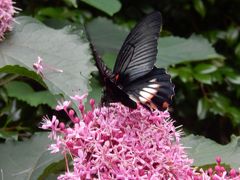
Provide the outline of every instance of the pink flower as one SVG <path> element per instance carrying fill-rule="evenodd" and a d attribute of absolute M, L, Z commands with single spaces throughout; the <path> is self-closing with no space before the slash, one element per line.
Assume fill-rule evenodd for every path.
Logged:
<path fill-rule="evenodd" d="M 45 116 L 47 117 L 43 117 L 43 122 L 40 124 L 42 124 L 41 128 L 44 129 L 51 129 L 51 130 L 56 128 L 57 125 L 58 127 L 59 120 L 55 117 L 57 116 L 53 116 L 51 121 L 49 118 L 50 117 Z"/>
<path fill-rule="evenodd" d="M 82 104 L 83 99 L 85 99 L 86 98 L 88 94 L 86 93 L 80 96 L 78 95 L 72 96 L 69 97 L 72 99 L 78 101 L 79 104 Z"/>
<path fill-rule="evenodd" d="M 57 112 L 58 111 L 63 110 L 67 111 L 67 108 L 70 106 L 71 102 L 72 101 L 64 101 L 62 102 L 58 101 L 58 105 L 56 107 Z"/>
<path fill-rule="evenodd" d="M 240 172 L 232 168 L 229 172 L 221 164 L 221 157 L 216 157 L 216 166 L 205 171 L 203 169 L 197 170 L 191 168 L 192 160 L 188 158 L 180 142 L 182 132 L 173 126 L 174 121 L 170 119 L 170 114 L 166 111 L 157 111 L 151 112 L 140 106 L 133 111 L 119 103 L 112 103 L 109 107 L 95 108 L 94 104 L 94 100 L 90 100 L 91 111 L 85 112 L 85 108 L 82 102 L 87 95 L 80 96 L 74 96 L 73 99 L 79 101 L 79 113 L 76 113 L 72 110 L 66 110 L 70 108 L 71 101 L 66 101 L 59 105 L 56 109 L 64 109 L 67 114 L 72 121 L 73 125 L 66 125 L 62 122 L 60 123 L 54 115 L 51 120 L 45 116 L 43 119 L 42 128 L 52 130 L 49 138 L 53 137 L 54 143 L 50 145 L 48 149 L 53 153 L 60 152 L 65 155 L 65 160 L 68 161 L 67 156 L 68 152 L 72 158 L 73 169 L 71 173 L 68 167 L 68 163 L 66 163 L 66 172 L 57 178 L 60 180 L 101 179 L 107 180 L 114 179 L 147 179 L 156 180 L 161 179 L 212 180 L 240 180 Z M 76 116 L 80 113 L 82 114 L 81 118 Z"/>
<path fill-rule="evenodd" d="M 43 63 L 43 59 L 39 56 L 38 57 L 37 62 L 33 63 L 33 68 L 35 69 L 36 73 L 40 75 L 42 77 L 44 77 L 44 75 L 43 71 L 46 70 L 50 70 L 56 72 L 62 73 L 63 71 L 63 70 L 55 68 Z"/>
<path fill-rule="evenodd" d="M 235 169 L 231 169 L 229 172 L 226 170 L 225 170 L 224 166 L 221 165 L 221 161 L 222 161 L 220 156 L 217 156 L 216 159 L 216 164 L 213 171 L 213 168 L 209 168 L 209 169 L 205 171 L 202 169 L 199 170 L 199 172 L 195 172 L 193 173 L 191 178 L 195 180 L 195 179 L 204 180 L 239 180 L 240 178 L 240 171 L 237 172 Z"/>
<path fill-rule="evenodd" d="M 43 121 L 40 127 L 41 128 L 47 130 L 47 129 L 51 129 L 51 132 L 49 136 L 51 138 L 56 139 L 56 136 L 57 132 L 61 129 L 57 126 L 59 125 L 59 120 L 55 117 L 57 116 L 53 116 L 51 121 L 47 116 L 43 118 Z"/>
<path fill-rule="evenodd" d="M 51 153 L 55 153 L 59 152 L 61 147 L 62 147 L 62 146 L 61 142 L 62 144 L 60 137 L 58 136 L 54 139 L 56 140 L 56 144 L 51 144 L 48 149 L 49 151 L 50 149 Z"/>
<path fill-rule="evenodd" d="M 1 0 L 0 5 L 0 40 L 1 42 L 4 38 L 4 34 L 6 31 L 10 31 L 12 28 L 12 24 L 14 20 L 13 16 L 16 12 L 16 8 L 13 7 L 13 3 L 12 0 Z"/>
<path fill-rule="evenodd" d="M 73 160 L 73 172 L 68 171 L 64 174 L 58 177 L 58 179 L 148 179 L 188 179 L 193 176 L 191 165 L 192 160 L 188 158 L 184 150 L 179 141 L 181 132 L 176 130 L 168 112 L 157 111 L 151 112 L 140 106 L 136 109 L 132 110 L 118 103 L 111 104 L 109 107 L 94 108 L 94 101 L 91 100 L 92 111 L 84 112 L 84 107 L 79 110 L 82 115 L 78 122 L 73 122 L 74 126 L 65 125 L 58 129 L 59 136 L 55 139 L 56 143 L 49 147 L 52 152 L 62 151 L 62 153 L 69 152 Z M 55 133 L 56 127 L 47 122 L 45 127 L 51 127 Z M 81 103 L 86 96 L 74 97 Z M 65 111 L 68 115 L 72 117 L 73 113 L 69 111 Z M 71 103 L 66 103 L 68 108 Z M 64 104 L 60 107 L 64 109 Z"/>
<path fill-rule="evenodd" d="M 38 58 L 37 62 L 33 64 L 33 68 L 36 70 L 37 74 L 41 75 L 42 77 L 43 75 L 43 65 L 42 61 L 43 61 L 41 57 L 38 56 Z"/>
<path fill-rule="evenodd" d="M 58 178 L 58 180 L 82 180 L 80 178 L 75 175 L 75 174 L 70 172 L 66 172 L 64 175 L 60 175 Z"/>

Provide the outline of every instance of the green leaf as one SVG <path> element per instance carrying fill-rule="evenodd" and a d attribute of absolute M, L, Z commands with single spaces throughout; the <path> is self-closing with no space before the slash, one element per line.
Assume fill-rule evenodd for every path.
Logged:
<path fill-rule="evenodd" d="M 56 7 L 45 7 L 47 8 L 42 8 L 38 10 L 35 16 L 37 18 L 41 18 L 39 17 L 45 16 L 58 19 L 61 19 L 67 16 L 63 16 L 64 12 L 64 9 L 59 7 L 58 8 Z"/>
<path fill-rule="evenodd" d="M 2 116 L 7 115 L 6 119 L 6 123 L 5 121 L 4 124 L 3 128 L 8 126 L 7 125 L 11 122 L 15 122 L 19 120 L 21 118 L 22 114 L 22 109 L 18 107 L 17 108 L 17 104 L 16 99 L 11 100 L 13 101 L 9 101 L 3 109 L 1 109 L 0 114 Z"/>
<path fill-rule="evenodd" d="M 168 70 L 168 72 L 171 76 L 173 80 L 175 77 L 178 77 L 179 73 L 178 69 L 176 68 L 169 67 Z"/>
<path fill-rule="evenodd" d="M 209 108 L 209 106 L 208 99 L 204 97 L 205 98 L 202 98 L 198 100 L 197 109 L 197 114 L 199 119 L 201 120 L 205 118 L 208 110 Z"/>
<path fill-rule="evenodd" d="M 229 77 L 226 78 L 232 83 L 238 85 L 240 85 L 240 75 L 233 75 Z"/>
<path fill-rule="evenodd" d="M 105 53 L 102 58 L 104 59 L 109 68 L 113 69 L 114 68 L 115 60 L 115 55 L 112 53 Z"/>
<path fill-rule="evenodd" d="M 239 42 L 235 49 L 235 54 L 238 58 L 239 60 L 240 58 L 240 44 Z"/>
<path fill-rule="evenodd" d="M 191 37 L 187 39 L 178 37 L 171 36 L 169 37 L 165 37 L 161 38 L 160 36 L 158 47 L 157 64 L 160 66 L 166 67 L 170 65 L 186 62 L 191 61 L 207 60 L 214 59 L 223 59 L 223 56 L 217 54 L 209 42 L 204 38 L 200 36 L 191 36 Z"/>
<path fill-rule="evenodd" d="M 220 84 L 222 84 L 222 83 L 224 79 L 224 78 L 222 74 L 221 70 L 218 69 L 218 70 L 214 72 L 210 75 L 212 75 L 212 82 L 216 82 Z"/>
<path fill-rule="evenodd" d="M 80 0 L 102 11 L 106 13 L 111 16 L 117 12 L 121 9 L 121 2 L 120 4 L 119 0 Z"/>
<path fill-rule="evenodd" d="M 239 125 L 240 119 L 240 115 L 239 108 L 232 105 L 230 100 L 229 98 L 216 92 L 211 95 L 212 97 L 211 102 L 209 106 L 209 111 L 215 114 L 227 117 L 232 121 L 232 125 L 236 127 Z"/>
<path fill-rule="evenodd" d="M 5 143 L 0 144 L 0 166 L 2 170 L 1 176 L 5 179 L 17 180 L 36 179 L 43 173 L 44 169 L 52 163 L 57 162 L 62 159 L 62 154 L 50 154 L 47 148 L 50 143 L 50 141 L 48 137 L 48 133 L 40 133 L 35 135 L 31 139 L 20 142 L 12 141 L 8 141 Z"/>
<path fill-rule="evenodd" d="M 17 65 L 7 65 L 1 68 L 0 69 L 0 73 L 6 73 L 17 74 L 22 76 L 27 77 L 36 81 L 42 85 L 42 86 L 46 88 L 46 86 L 44 82 L 40 76 L 36 74 L 36 72 L 29 70 L 23 67 L 21 67 Z"/>
<path fill-rule="evenodd" d="M 18 138 L 18 132 L 16 131 L 6 131 L 2 129 L 0 129 L 0 138 L 7 139 L 12 139 L 17 140 Z"/>
<path fill-rule="evenodd" d="M 99 17 L 94 19 L 89 23 L 87 25 L 87 30 L 89 34 L 92 41 L 96 47 L 98 51 L 102 54 L 107 53 L 113 53 L 117 54 L 122 45 L 123 41 L 126 37 L 129 31 L 120 26 L 116 24 L 113 24 L 111 20 L 105 18 Z"/>
<path fill-rule="evenodd" d="M 215 2 L 215 0 L 208 0 L 209 3 L 214 4 Z"/>
<path fill-rule="evenodd" d="M 66 164 L 65 164 L 66 162 L 64 158 L 63 160 L 61 160 L 57 162 L 55 162 L 51 164 L 47 167 L 46 167 L 44 171 L 38 179 L 39 180 L 46 180 L 44 179 L 51 180 L 56 180 L 60 173 L 63 174 L 63 172 L 66 168 Z M 49 178 L 46 178 L 47 177 Z"/>
<path fill-rule="evenodd" d="M 204 74 L 208 74 L 216 71 L 217 69 L 217 67 L 211 64 L 200 63 L 202 64 L 198 64 L 194 69 L 194 71 L 198 72 L 196 73 Z"/>
<path fill-rule="evenodd" d="M 188 61 L 193 61 L 215 59 L 223 59 L 223 56 L 217 54 L 209 42 L 204 38 L 200 36 L 192 36 L 188 39 L 177 37 L 169 36 L 171 37 L 163 37 L 159 39 L 157 61 L 157 65 L 161 67 L 166 67 L 170 65 L 181 63 Z M 118 52 L 122 45 L 122 44 L 128 33 L 128 31 L 117 25 L 112 23 L 111 21 L 104 18 L 97 18 L 87 24 L 87 29 L 93 43 L 96 47 L 97 51 L 103 56 L 106 52 L 107 53 L 115 54 L 115 59 Z"/>
<path fill-rule="evenodd" d="M 227 110 L 227 107 L 231 106 L 230 105 L 230 99 L 229 99 L 226 97 L 217 93 L 214 93 L 210 96 L 212 96 L 211 103 L 209 110 L 211 112 L 215 114 L 221 115 L 222 116 L 226 115 Z"/>
<path fill-rule="evenodd" d="M 67 5 L 72 6 L 76 8 L 78 7 L 77 2 L 77 0 L 63 0 Z"/>
<path fill-rule="evenodd" d="M 227 107 L 227 110 L 226 110 L 229 115 L 233 125 L 237 128 L 240 122 L 240 112 L 238 107 Z"/>
<path fill-rule="evenodd" d="M 226 37 L 225 37 L 228 44 L 230 46 L 234 45 L 238 40 L 239 35 L 239 31 L 238 27 L 231 26 L 231 28 L 230 26 L 226 34 Z"/>
<path fill-rule="evenodd" d="M 197 73 L 193 74 L 195 79 L 202 83 L 211 85 L 212 84 L 212 80 L 211 75 L 205 74 L 200 74 Z"/>
<path fill-rule="evenodd" d="M 8 65 L 15 65 L 17 64 L 33 71 L 33 65 L 37 60 L 38 55 L 43 59 L 44 69 L 43 73 L 44 77 L 43 79 L 52 94 L 62 94 L 68 97 L 78 93 L 81 94 L 88 92 L 88 78 L 91 78 L 90 74 L 96 67 L 90 62 L 91 56 L 89 49 L 89 44 L 83 40 L 79 35 L 83 33 L 80 28 L 78 32 L 72 33 L 70 28 L 66 28 L 58 30 L 50 28 L 30 17 L 18 17 L 16 20 L 17 24 L 14 25 L 13 32 L 9 34 L 8 38 L 0 44 L 0 67 Z M 61 73 L 53 69 L 56 68 L 64 71 Z"/>
<path fill-rule="evenodd" d="M 192 147 L 186 149 L 187 153 L 194 161 L 193 165 L 196 166 L 202 166 L 215 163 L 215 159 L 218 155 L 222 158 L 222 162 L 226 164 L 228 164 L 233 168 L 239 169 L 240 165 L 240 160 L 239 162 L 240 156 L 240 137 L 232 136 L 231 141 L 230 143 L 226 145 L 222 145 L 218 144 L 212 140 L 206 138 L 202 136 L 188 135 L 190 136 L 184 137 L 182 138 L 182 142 L 185 148 L 186 147 Z"/>
<path fill-rule="evenodd" d="M 215 44 L 218 40 L 218 35 L 219 31 L 215 30 L 209 30 L 205 32 L 202 32 L 202 36 L 203 34 L 204 36 L 205 37 L 209 40 L 211 44 Z"/>
<path fill-rule="evenodd" d="M 194 7 L 197 12 L 202 16 L 200 17 L 205 17 L 206 13 L 206 10 L 202 0 L 193 0 Z"/>
<path fill-rule="evenodd" d="M 236 97 L 239 98 L 240 98 L 240 87 L 238 85 L 236 88 Z"/>
<path fill-rule="evenodd" d="M 53 7 L 44 7 L 38 8 L 36 13 L 34 14 L 34 18 L 38 19 L 39 20 L 49 27 L 56 29 L 60 29 L 65 27 L 66 26 L 72 25 L 74 24 L 76 25 L 80 23 L 83 23 L 85 19 L 87 19 L 91 18 L 92 14 L 91 14 L 87 11 L 76 9 L 69 8 L 65 6 L 61 7 L 55 7 L 57 6 Z"/>
<path fill-rule="evenodd" d="M 187 82 L 192 81 L 193 78 L 191 77 L 193 76 L 192 73 L 192 69 L 188 67 L 179 67 L 181 68 L 177 68 L 178 75 L 182 81 L 186 83 Z"/>
<path fill-rule="evenodd" d="M 9 97 L 14 97 L 20 100 L 24 101 L 30 105 L 35 107 L 41 104 L 46 104 L 53 108 L 56 106 L 56 100 L 54 96 L 48 91 L 42 91 L 36 92 L 33 90 L 31 86 L 26 83 L 18 81 L 12 81 L 5 85 L 5 87 L 6 89 Z"/>

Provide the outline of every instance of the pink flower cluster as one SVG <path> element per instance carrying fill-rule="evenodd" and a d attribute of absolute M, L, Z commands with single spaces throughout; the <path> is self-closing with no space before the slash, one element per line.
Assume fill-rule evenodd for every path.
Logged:
<path fill-rule="evenodd" d="M 81 96 L 74 96 L 73 99 L 78 101 L 78 106 L 80 117 L 77 117 L 76 112 L 70 109 L 71 101 L 66 101 L 57 105 L 57 110 L 64 110 L 68 115 L 71 120 L 71 124 L 67 125 L 59 121 L 55 115 L 51 120 L 45 116 L 41 128 L 51 130 L 50 137 L 56 142 L 50 145 L 49 149 L 52 153 L 61 152 L 65 155 L 69 153 L 73 163 L 73 170 L 69 170 L 68 164 L 66 173 L 58 177 L 59 180 L 76 179 L 102 179 L 106 180 L 111 179 L 157 179 L 192 179 L 193 173 L 191 166 L 192 160 L 188 158 L 184 150 L 180 143 L 180 138 L 181 132 L 176 130 L 170 117 L 168 112 L 157 111 L 151 112 L 140 106 L 136 109 L 132 110 L 118 103 L 111 104 L 109 107 L 96 108 L 93 98 L 90 100 L 91 110 L 86 112 L 85 107 L 82 102 L 86 95 Z"/>
<path fill-rule="evenodd" d="M 228 172 L 222 164 L 221 166 L 221 159 L 220 157 L 216 157 L 216 162 L 217 162 L 214 168 L 215 169 L 210 168 L 206 171 L 204 171 L 201 169 L 198 173 L 196 172 L 193 173 L 193 179 L 196 180 L 240 180 L 240 171 L 237 172 L 235 169 L 232 169 Z"/>
<path fill-rule="evenodd" d="M 13 8 L 13 4 L 12 0 L 0 0 L 0 40 L 1 42 L 4 38 L 4 33 L 9 30 L 11 30 L 12 26 L 12 22 L 14 21 L 13 17 L 14 13 L 16 13 L 14 6 Z"/>

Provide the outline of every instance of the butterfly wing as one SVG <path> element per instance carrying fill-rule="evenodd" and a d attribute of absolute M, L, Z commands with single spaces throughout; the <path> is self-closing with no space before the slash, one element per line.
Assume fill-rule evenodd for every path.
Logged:
<path fill-rule="evenodd" d="M 162 18 L 160 12 L 153 12 L 144 18 L 141 22 L 137 24 L 127 37 L 122 46 L 117 57 L 113 72 L 115 76 L 113 80 L 118 84 L 124 86 L 141 77 L 145 75 L 151 71 L 156 61 L 157 51 L 157 40 L 159 36 L 160 30 L 162 23 Z"/>
<path fill-rule="evenodd" d="M 109 105 L 111 103 L 116 102 L 120 102 L 124 105 L 133 109 L 136 109 L 137 107 L 137 103 L 131 99 L 130 100 L 129 95 L 117 86 L 116 85 L 116 84 L 109 79 L 106 79 L 106 87 L 104 91 L 104 94 L 101 100 L 102 105 Z"/>
<path fill-rule="evenodd" d="M 114 75 L 110 69 L 105 65 L 102 59 L 97 52 L 95 46 L 90 42 L 92 41 L 89 41 L 90 45 L 90 47 L 92 51 L 96 64 L 97 67 L 99 71 L 100 75 L 101 76 L 103 81 L 105 82 L 106 80 L 106 78 L 108 78 L 112 79 L 114 76 Z"/>
<path fill-rule="evenodd" d="M 127 93 L 129 96 L 129 98 L 136 102 L 140 103 L 147 107 L 151 109 L 158 109 L 163 110 L 167 109 L 170 104 L 171 104 L 172 98 L 174 94 L 174 85 L 172 84 L 170 75 L 166 73 L 165 69 L 161 68 L 158 68 L 154 67 L 153 70 L 144 76 L 132 82 L 127 86 L 123 88 L 123 91 Z"/>
<path fill-rule="evenodd" d="M 101 100 L 101 104 L 103 105 L 107 105 L 112 102 L 116 102 L 120 101 L 121 102 L 126 106 L 131 107 L 129 108 L 135 109 L 137 106 L 136 102 L 132 101 L 129 97 L 127 93 L 123 91 L 114 83 L 110 80 L 112 79 L 114 75 L 111 71 L 104 63 L 102 59 L 98 54 L 93 44 L 90 41 L 90 47 L 92 50 L 95 61 L 98 69 L 106 87 L 104 90 L 104 94 Z"/>

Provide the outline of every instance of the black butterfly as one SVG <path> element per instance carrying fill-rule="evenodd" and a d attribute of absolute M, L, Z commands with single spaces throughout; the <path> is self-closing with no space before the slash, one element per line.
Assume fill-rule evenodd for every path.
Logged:
<path fill-rule="evenodd" d="M 135 109 L 138 102 L 149 109 L 156 109 L 163 110 L 167 109 L 172 100 L 174 93 L 174 85 L 172 84 L 170 75 L 166 73 L 165 69 L 155 67 L 154 65 L 156 61 L 157 51 L 157 43 L 162 23 L 161 12 L 154 12 L 148 15 L 133 28 L 124 42 L 119 52 L 113 71 L 109 70 L 103 62 L 101 58 L 97 53 L 93 45 L 90 42 L 96 62 L 96 63 L 105 85 L 104 95 L 102 99 L 102 103 L 120 102 L 126 106 Z"/>

